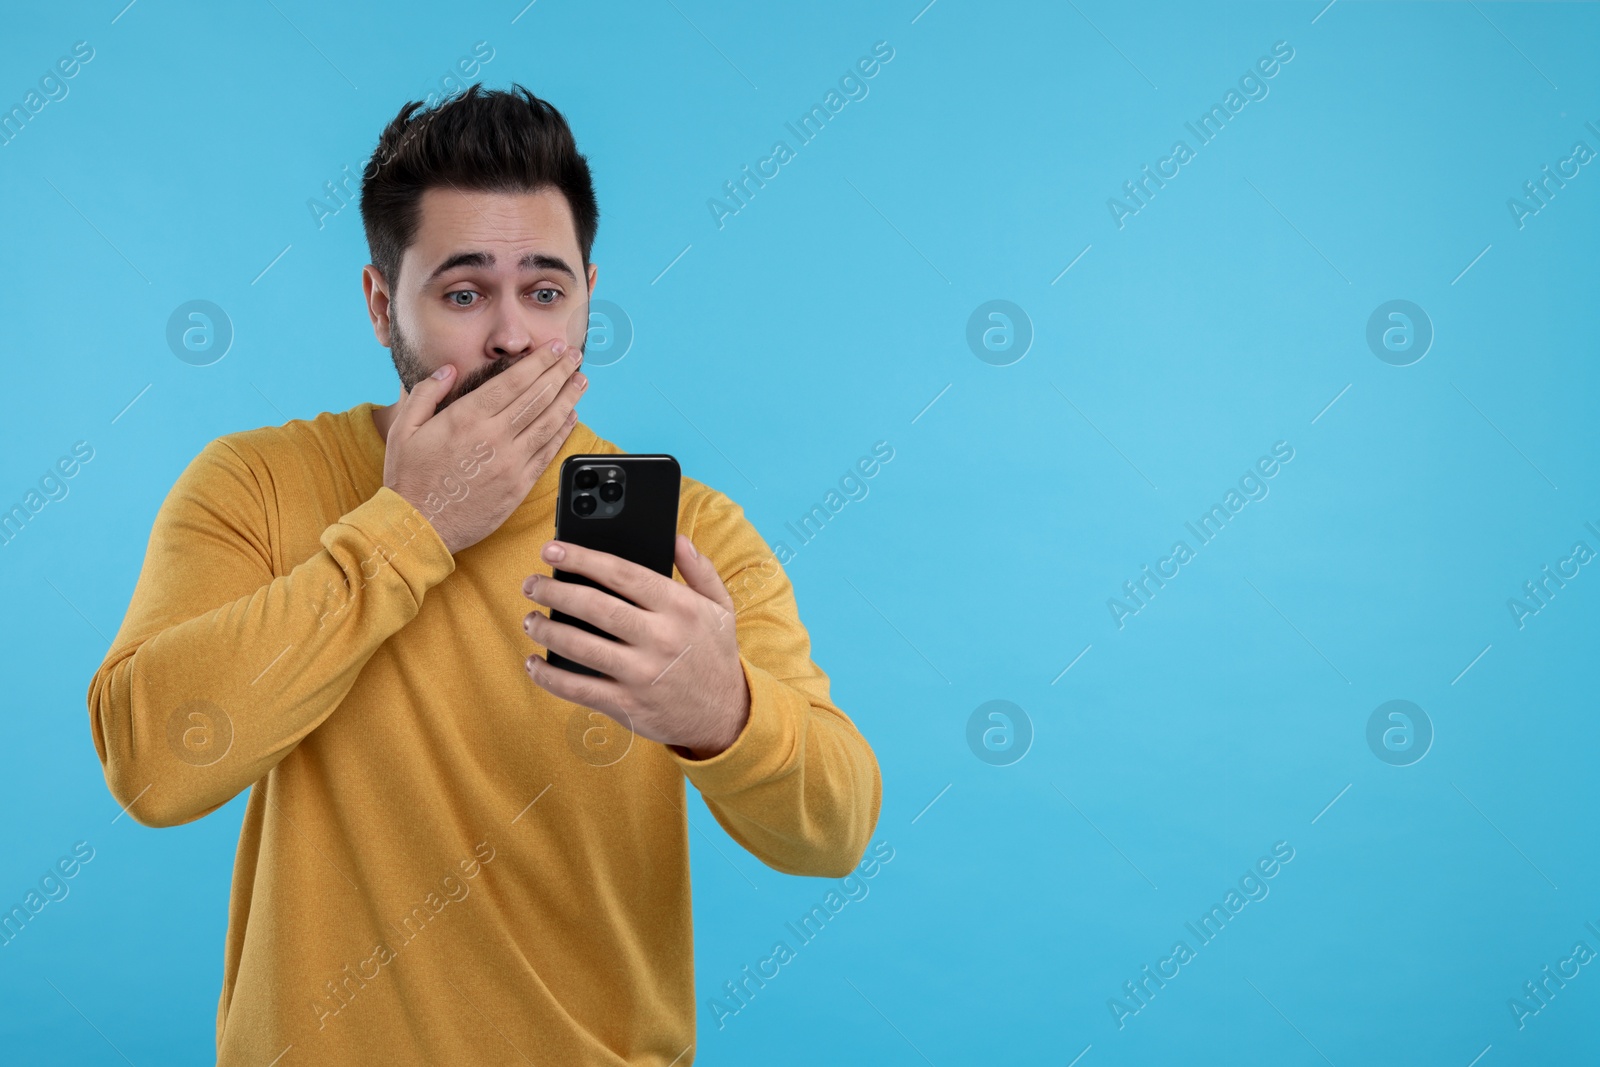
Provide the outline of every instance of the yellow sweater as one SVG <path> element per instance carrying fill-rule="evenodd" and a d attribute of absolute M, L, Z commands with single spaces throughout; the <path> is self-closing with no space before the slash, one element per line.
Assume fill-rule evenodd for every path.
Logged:
<path fill-rule="evenodd" d="M 684 476 L 678 527 L 711 559 L 734 597 L 741 660 L 752 698 L 748 723 L 730 749 L 700 762 L 633 735 L 600 713 L 553 697 L 530 680 L 522 661 L 540 648 L 523 631 L 525 577 L 551 573 L 538 548 L 552 536 L 558 471 L 568 454 L 622 452 L 580 421 L 518 509 L 493 534 L 453 556 L 420 511 L 382 483 L 385 446 L 368 404 L 226 436 L 210 442 L 182 473 L 158 512 L 126 618 L 87 692 L 92 735 L 112 795 L 143 825 L 168 827 L 199 819 L 251 786 L 236 857 L 217 1022 L 218 1065 L 296 1064 L 523 1064 L 684 1066 L 694 1061 L 693 949 L 685 775 L 732 838 L 770 867 L 789 874 L 844 877 L 861 861 L 880 812 L 881 780 L 872 748 L 829 697 L 829 678 L 813 663 L 790 583 L 741 508 L 720 492 Z"/>

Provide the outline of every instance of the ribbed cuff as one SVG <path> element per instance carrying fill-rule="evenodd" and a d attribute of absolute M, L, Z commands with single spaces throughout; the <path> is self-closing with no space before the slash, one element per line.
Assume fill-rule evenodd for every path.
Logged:
<path fill-rule="evenodd" d="M 693 784 L 706 796 L 731 794 L 786 773 L 798 759 L 804 740 L 804 726 L 810 705 L 806 697 L 751 662 L 741 653 L 740 661 L 750 693 L 749 715 L 740 733 L 727 749 L 709 758 L 698 760 L 684 756 L 667 745 L 667 750 Z"/>
<path fill-rule="evenodd" d="M 407 500 L 388 486 L 380 486 L 373 496 L 341 518 L 341 523 L 355 528 L 372 543 L 372 551 L 363 561 L 363 579 L 372 580 L 383 565 L 390 566 L 407 586 L 419 606 L 426 591 L 455 571 L 455 559 L 429 520 Z"/>

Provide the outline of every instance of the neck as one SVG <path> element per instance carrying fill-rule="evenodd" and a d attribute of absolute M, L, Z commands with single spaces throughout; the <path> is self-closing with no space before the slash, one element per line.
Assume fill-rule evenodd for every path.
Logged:
<path fill-rule="evenodd" d="M 397 403 L 385 406 L 374 407 L 371 412 L 372 420 L 386 446 L 388 434 L 395 414 Z"/>

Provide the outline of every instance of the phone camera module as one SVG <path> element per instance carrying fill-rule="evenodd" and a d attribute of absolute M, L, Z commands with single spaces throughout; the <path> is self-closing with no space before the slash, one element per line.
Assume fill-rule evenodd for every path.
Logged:
<path fill-rule="evenodd" d="M 627 474 L 621 466 L 602 464 L 585 464 L 577 469 L 572 476 L 572 512 L 583 518 L 607 519 L 616 517 L 623 509 Z"/>

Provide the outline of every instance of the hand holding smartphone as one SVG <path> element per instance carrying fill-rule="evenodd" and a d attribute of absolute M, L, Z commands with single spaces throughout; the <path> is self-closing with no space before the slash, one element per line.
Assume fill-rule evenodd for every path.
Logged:
<path fill-rule="evenodd" d="M 681 477 L 680 463 L 670 454 L 588 454 L 568 456 L 561 467 L 555 523 L 555 539 L 624 558 L 670 578 L 674 563 Z M 599 672 L 548 649 L 545 658 L 550 665 L 585 675 L 605 677 Z M 610 640 L 617 638 L 584 620 L 552 608 L 550 618 Z M 553 569 L 552 578 L 595 587 L 632 604 L 627 598 L 585 576 Z"/>

